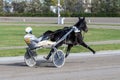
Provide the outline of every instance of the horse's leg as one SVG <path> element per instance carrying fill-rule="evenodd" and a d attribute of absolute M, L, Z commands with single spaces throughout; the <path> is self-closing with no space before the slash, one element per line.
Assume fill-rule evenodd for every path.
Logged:
<path fill-rule="evenodd" d="M 83 40 L 82 34 L 80 33 L 76 34 L 77 35 L 76 38 L 77 36 L 77 41 L 79 44 L 80 45 L 81 45 L 86 48 L 93 52 L 94 55 L 95 53 L 95 51 L 86 44 Z"/>
<path fill-rule="evenodd" d="M 52 53 L 54 50 L 55 49 L 51 49 L 48 55 L 46 56 L 48 57 L 43 57 L 47 60 L 49 60 L 50 56 L 51 58 Z"/>
<path fill-rule="evenodd" d="M 95 53 L 95 51 L 86 44 L 87 43 L 81 42 L 83 43 L 79 44 L 93 52 L 94 55 Z"/>
<path fill-rule="evenodd" d="M 52 48 L 47 56 L 48 57 L 43 57 L 47 60 L 49 60 L 49 59 L 54 51 L 54 49 Z M 55 46 L 56 49 L 63 44 L 59 44 Z"/>
<path fill-rule="evenodd" d="M 68 45 L 66 52 L 65 58 L 67 58 L 70 52 L 70 51 L 73 46 L 74 45 Z"/>

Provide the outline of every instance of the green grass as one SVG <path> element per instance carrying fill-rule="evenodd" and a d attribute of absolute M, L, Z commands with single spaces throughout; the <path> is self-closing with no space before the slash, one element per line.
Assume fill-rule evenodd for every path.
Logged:
<path fill-rule="evenodd" d="M 105 44 L 103 45 L 90 45 L 90 47 L 94 49 L 96 51 L 109 50 L 119 50 L 120 48 L 120 44 Z M 75 46 L 75 48 L 74 46 L 72 50 L 70 50 L 74 53 L 81 52 L 91 52 L 89 50 L 81 46 Z"/>
<path fill-rule="evenodd" d="M 120 40 L 120 33 L 119 35 L 120 30 L 110 29 L 98 29 L 90 28 L 88 32 L 88 33 L 85 34 L 85 41 L 90 41 L 88 42 L 93 41 L 98 41 L 111 40 Z"/>
<path fill-rule="evenodd" d="M 1 37 L 0 43 L 0 47 L 9 46 L 24 46 L 25 44 L 23 38 L 25 34 L 24 29 L 27 27 L 23 26 L 0 26 L 0 39 Z M 88 32 L 89 33 L 86 33 L 84 37 L 85 37 L 84 40 L 88 42 L 93 41 L 97 41 L 112 40 L 120 40 L 120 33 L 119 35 L 120 30 L 110 29 L 96 29 L 90 28 Z M 33 30 L 33 35 L 34 33 L 37 37 L 41 35 L 42 35 L 42 33 L 48 30 L 53 30 L 54 32 L 54 30 L 62 28 L 63 27 L 51 27 L 45 26 L 47 27 L 38 27 L 32 26 Z"/>
<path fill-rule="evenodd" d="M 23 38 L 25 34 L 25 31 L 24 31 L 26 27 L 27 26 L 1 26 L 0 24 L 0 47 L 18 46 L 24 46 L 26 45 Z M 88 32 L 88 34 L 87 32 L 84 36 L 84 40 L 87 42 L 99 41 L 110 40 L 120 40 L 120 30 L 118 29 L 119 30 L 113 29 L 101 29 L 103 28 L 98 29 L 90 28 Z M 17 56 L 24 55 L 25 51 L 25 49 L 12 49 L 10 50 L 0 50 L 0 56 Z M 33 35 L 34 33 L 37 37 L 41 35 L 42 35 L 42 33 L 48 30 L 54 30 L 52 31 L 59 29 L 63 27 L 57 27 L 47 26 L 41 27 L 43 26 L 35 27 L 37 26 L 32 26 L 33 30 Z M 96 45 L 92 46 L 91 44 L 91 47 L 97 51 L 102 50 L 111 50 L 120 49 L 120 44 L 109 44 L 105 45 Z M 74 47 L 73 47 L 71 51 L 74 52 L 81 52 L 88 51 L 88 50 L 82 47 L 76 46 Z M 42 49 L 38 51 L 38 53 L 42 54 L 50 52 L 49 51 L 49 49 Z"/>
<path fill-rule="evenodd" d="M 1 42 L 0 47 L 5 46 L 21 46 L 25 45 L 23 37 L 24 37 L 25 33 L 25 28 L 27 27 L 23 26 L 0 26 L 0 39 L 1 37 L 0 44 Z M 50 30 L 55 30 L 59 28 L 62 28 L 60 27 L 33 27 L 33 33 L 37 36 L 43 35 L 42 34 L 42 33 L 49 29 Z"/>

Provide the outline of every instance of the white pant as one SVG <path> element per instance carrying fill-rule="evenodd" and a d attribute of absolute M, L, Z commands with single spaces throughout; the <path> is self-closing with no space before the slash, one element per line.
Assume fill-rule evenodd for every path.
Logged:
<path fill-rule="evenodd" d="M 53 45 L 57 42 L 53 42 L 48 40 L 43 40 L 45 41 L 40 41 L 36 46 L 41 47 L 45 47 L 45 48 L 49 47 L 53 47 L 51 46 Z"/>

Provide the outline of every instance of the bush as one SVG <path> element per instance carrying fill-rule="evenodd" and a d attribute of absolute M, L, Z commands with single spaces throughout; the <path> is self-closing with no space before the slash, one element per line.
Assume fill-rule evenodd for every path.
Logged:
<path fill-rule="evenodd" d="M 58 14 L 50 13 L 6 13 L 2 12 L 4 13 L 0 13 L 0 16 L 5 17 L 56 17 L 57 15 Z"/>
<path fill-rule="evenodd" d="M 120 14 L 114 13 L 75 13 L 65 12 L 60 14 L 62 15 L 60 16 L 65 17 L 77 17 L 81 16 L 90 17 L 120 17 Z M 57 14 L 51 13 L 53 12 L 43 13 L 8 13 L 2 12 L 1 11 L 0 16 L 7 17 L 57 17 Z"/>

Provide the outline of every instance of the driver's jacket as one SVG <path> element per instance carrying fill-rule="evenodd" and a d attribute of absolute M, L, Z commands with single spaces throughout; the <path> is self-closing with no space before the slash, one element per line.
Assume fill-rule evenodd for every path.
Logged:
<path fill-rule="evenodd" d="M 33 49 L 39 46 L 36 45 L 41 41 L 42 37 L 38 38 L 36 37 L 32 34 L 26 34 L 24 37 L 24 39 L 26 43 L 29 47 L 29 48 Z"/>
<path fill-rule="evenodd" d="M 35 49 L 41 47 L 50 47 L 56 43 L 57 42 L 53 42 L 48 40 L 42 40 L 43 36 L 42 36 L 39 38 L 38 38 L 31 34 L 26 34 L 24 37 L 24 39 L 27 45 L 28 45 L 30 49 Z"/>

